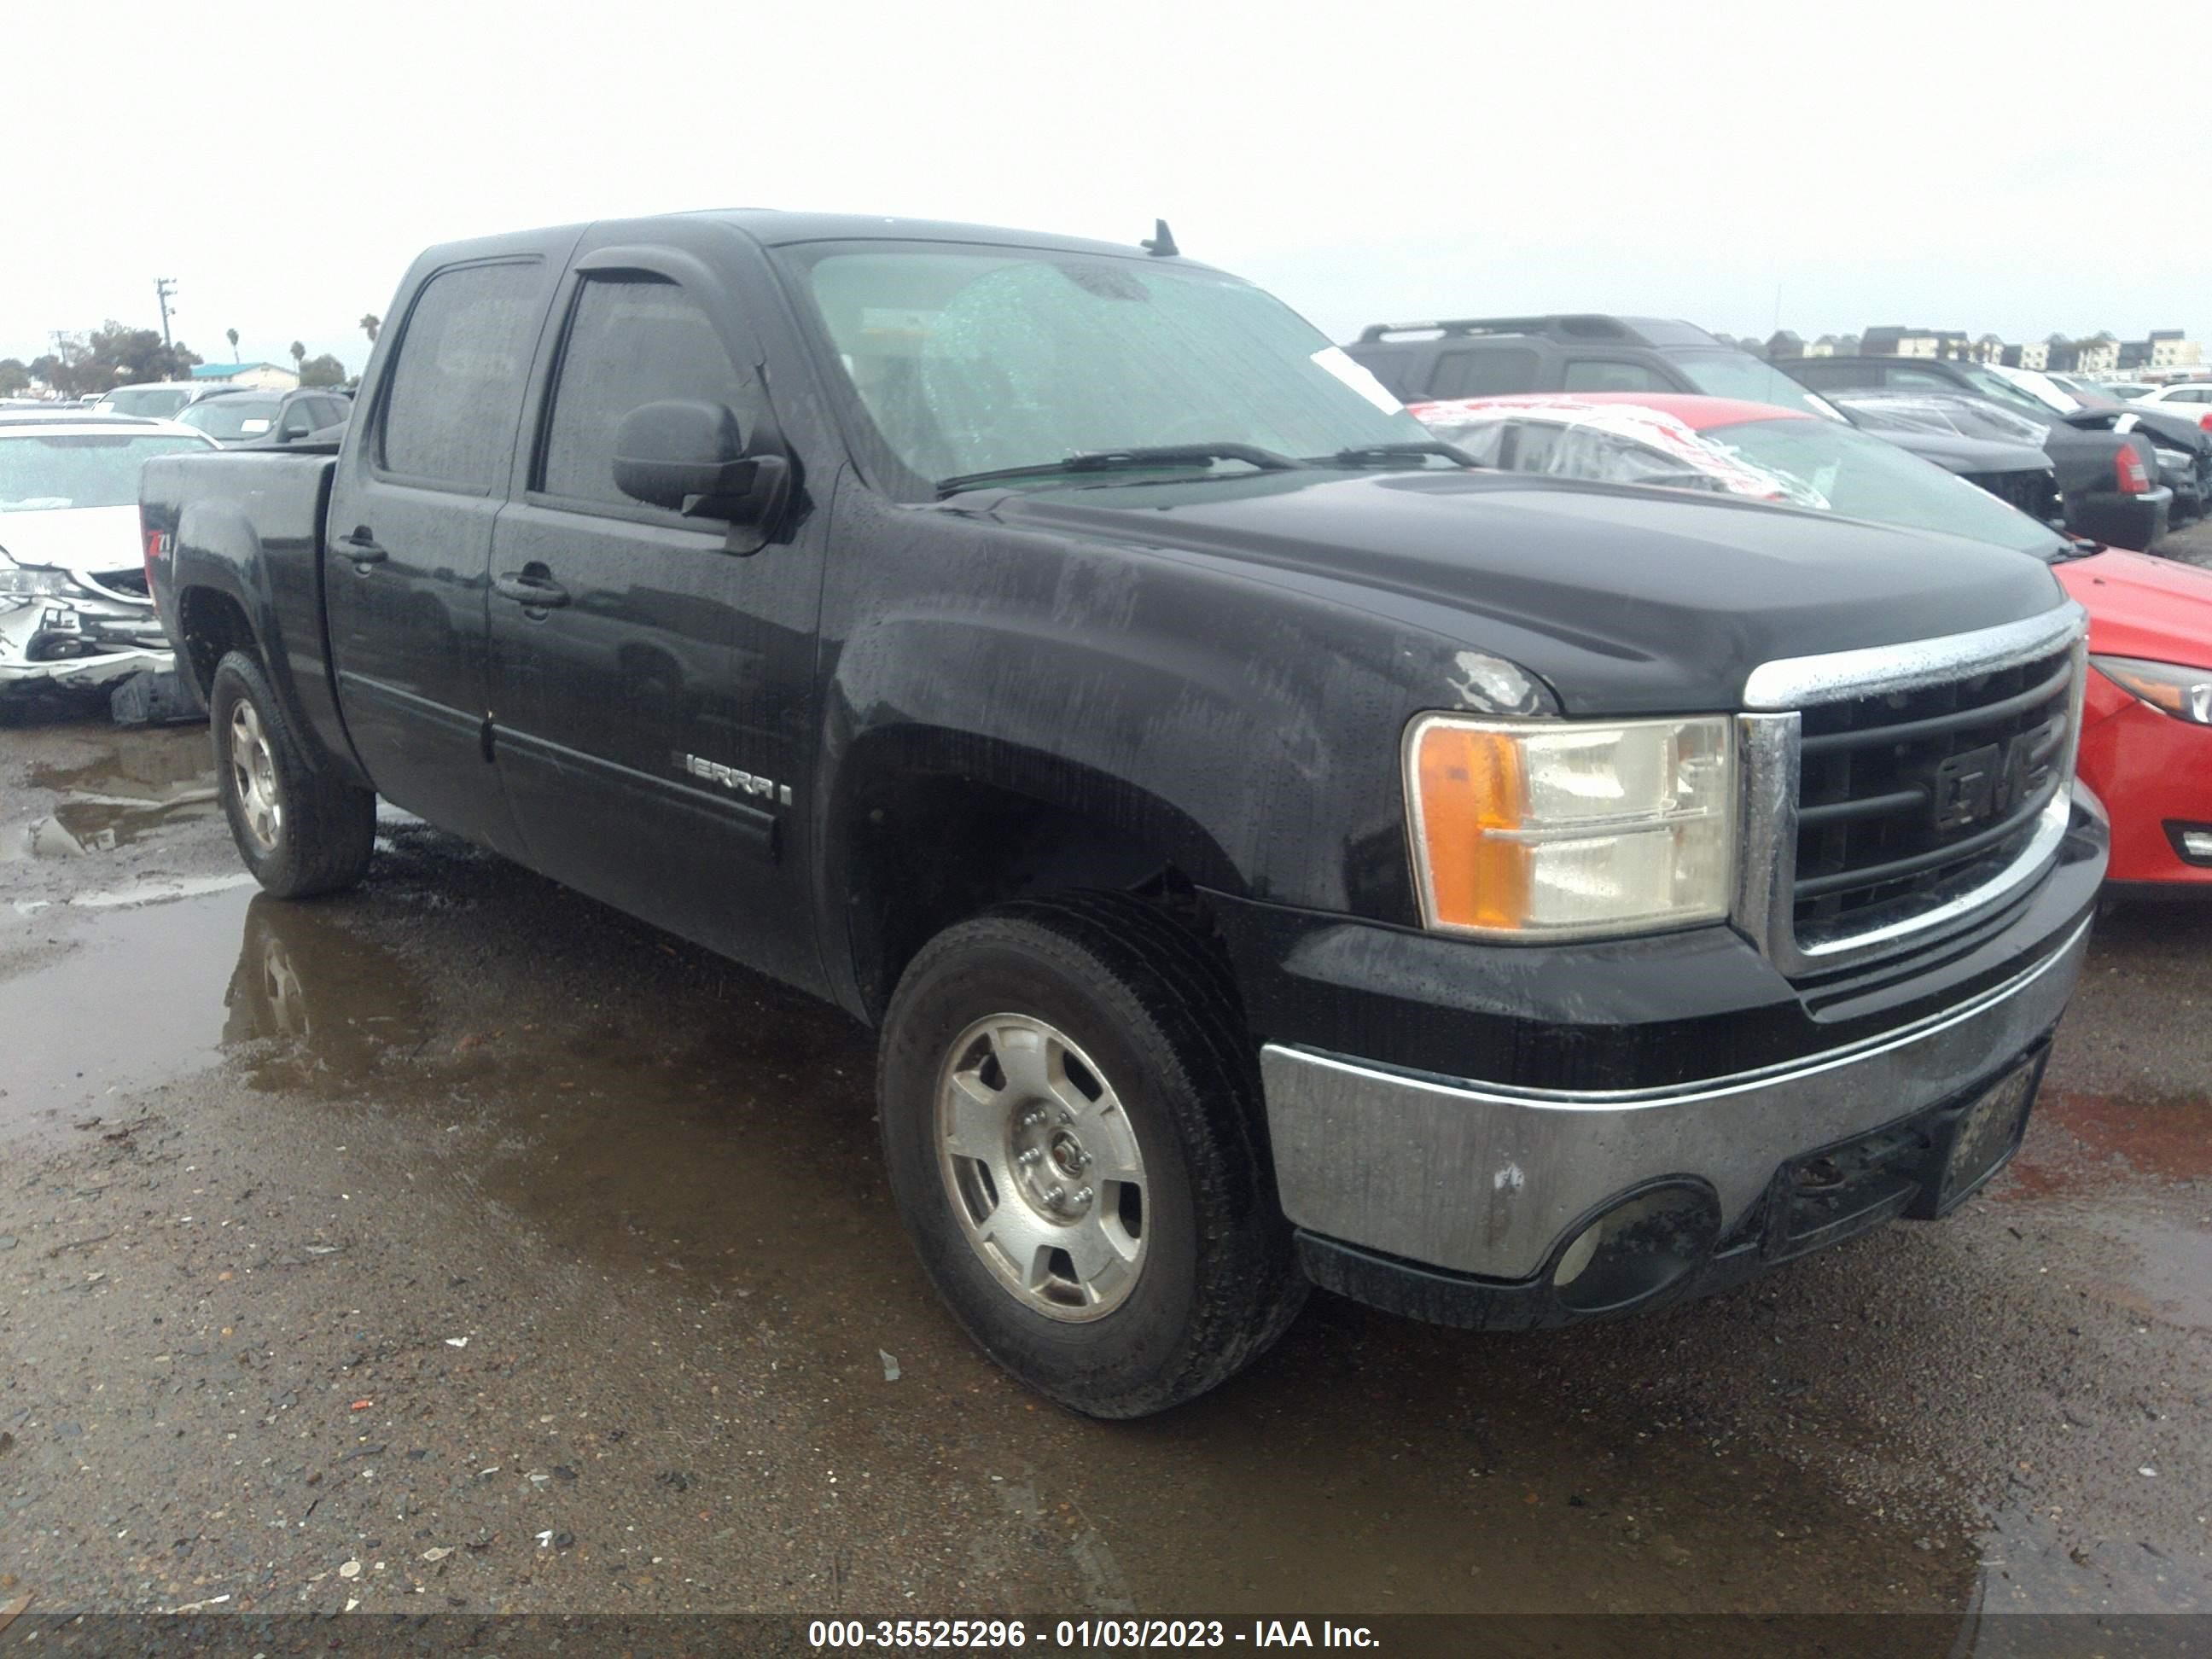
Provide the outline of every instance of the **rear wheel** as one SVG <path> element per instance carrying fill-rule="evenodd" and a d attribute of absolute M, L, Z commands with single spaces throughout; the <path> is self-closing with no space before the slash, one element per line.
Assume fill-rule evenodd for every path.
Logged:
<path fill-rule="evenodd" d="M 1287 1328 L 1303 1297 L 1259 1125 L 1255 1071 L 1224 969 L 1192 934 L 1148 906 L 1117 896 L 1085 895 L 1012 905 L 947 930 L 925 948 L 902 977 L 885 1024 L 879 1074 L 884 1139 L 893 1193 L 934 1285 L 980 1346 L 1026 1384 L 1080 1412 L 1119 1419 L 1163 1410 L 1214 1387 L 1257 1356 Z"/>
<path fill-rule="evenodd" d="M 240 855 L 262 887 L 277 897 L 301 897 L 336 890 L 356 884 L 367 869 L 374 845 L 374 795 L 315 766 L 287 718 L 259 663 L 247 653 L 234 651 L 222 658 L 211 683 L 209 701 L 219 794 Z"/>

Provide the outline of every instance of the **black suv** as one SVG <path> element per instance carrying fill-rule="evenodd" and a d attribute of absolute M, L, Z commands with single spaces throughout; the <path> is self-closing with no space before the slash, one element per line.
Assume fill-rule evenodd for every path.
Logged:
<path fill-rule="evenodd" d="M 1468 319 L 1370 326 L 1344 349 L 1405 402 L 1545 392 L 1699 393 L 1835 414 L 1807 397 L 1805 388 L 1776 368 L 1682 320 L 1571 313 L 1492 319 Z"/>
<path fill-rule="evenodd" d="M 196 427 L 226 447 L 274 447 L 301 441 L 334 442 L 352 415 L 351 395 L 338 388 L 300 388 L 289 391 L 239 387 L 211 393 L 189 405 L 174 417 L 182 423 Z"/>

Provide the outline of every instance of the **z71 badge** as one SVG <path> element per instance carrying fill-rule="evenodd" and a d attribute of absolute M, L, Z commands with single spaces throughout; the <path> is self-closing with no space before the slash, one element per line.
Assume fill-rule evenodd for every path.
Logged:
<path fill-rule="evenodd" d="M 787 806 L 793 804 L 792 792 L 787 786 L 778 786 L 774 781 L 689 753 L 678 755 L 678 763 L 685 773 L 720 784 L 732 791 L 770 799 Z"/>

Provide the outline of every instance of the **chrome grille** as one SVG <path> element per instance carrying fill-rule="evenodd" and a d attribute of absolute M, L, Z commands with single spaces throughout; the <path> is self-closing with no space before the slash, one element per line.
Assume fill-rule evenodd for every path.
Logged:
<path fill-rule="evenodd" d="M 2036 820 L 2063 784 L 2075 671 L 2070 650 L 2062 649 L 2030 662 L 1923 690 L 1819 706 L 1803 712 L 1792 917 L 1799 934 L 1934 890 L 1978 862 L 1997 867 L 2018 855 Z"/>
<path fill-rule="evenodd" d="M 2048 869 L 2066 826 L 2086 659 L 2086 615 L 2070 603 L 2034 619 L 1970 634 L 1765 664 L 1748 677 L 1741 727 L 1743 826 L 1735 921 L 1787 973 L 1820 973 L 1954 935 L 2021 894 Z"/>

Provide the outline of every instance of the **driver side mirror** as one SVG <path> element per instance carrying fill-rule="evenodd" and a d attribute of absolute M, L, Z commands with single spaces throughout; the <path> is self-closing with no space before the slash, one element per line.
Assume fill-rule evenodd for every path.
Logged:
<path fill-rule="evenodd" d="M 689 517 L 766 526 L 774 521 L 789 495 L 790 464 L 780 454 L 748 455 L 737 415 L 726 405 L 691 400 L 662 400 L 641 406 L 624 416 L 617 429 L 612 469 L 616 487 L 632 499 Z"/>

